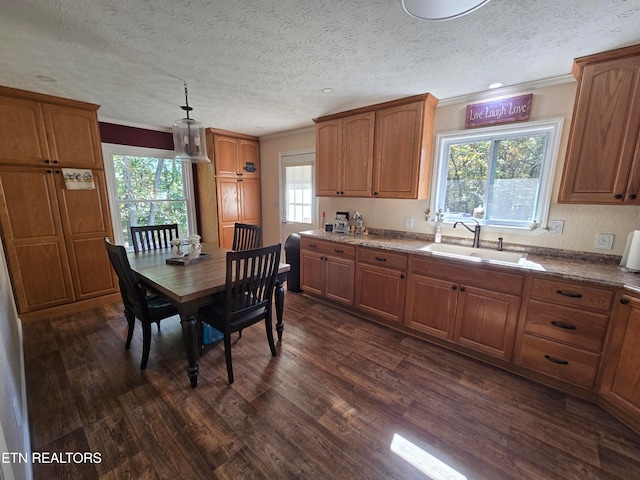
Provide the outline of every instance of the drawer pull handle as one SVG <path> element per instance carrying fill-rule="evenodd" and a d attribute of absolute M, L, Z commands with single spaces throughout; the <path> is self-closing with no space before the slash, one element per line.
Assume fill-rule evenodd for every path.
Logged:
<path fill-rule="evenodd" d="M 582 294 L 578 293 L 566 292 L 562 290 L 557 290 L 556 293 L 560 295 L 566 296 L 572 298 L 582 298 Z"/>
<path fill-rule="evenodd" d="M 556 364 L 563 365 L 568 365 L 569 363 L 568 361 L 559 359 L 550 356 L 550 355 L 546 355 L 543 357 L 549 361 Z"/>
<path fill-rule="evenodd" d="M 309 244 L 309 247 L 312 248 L 317 248 L 317 244 Z"/>
<path fill-rule="evenodd" d="M 575 330 L 577 326 L 559 321 L 554 320 L 549 323 L 554 326 L 563 329 L 571 330 Z"/>
<path fill-rule="evenodd" d="M 375 260 L 383 262 L 386 262 L 387 260 L 386 258 L 382 257 L 377 257 L 376 255 Z"/>
<path fill-rule="evenodd" d="M 333 250 L 337 253 L 344 253 L 344 250 L 340 249 L 337 249 L 337 248 Z"/>

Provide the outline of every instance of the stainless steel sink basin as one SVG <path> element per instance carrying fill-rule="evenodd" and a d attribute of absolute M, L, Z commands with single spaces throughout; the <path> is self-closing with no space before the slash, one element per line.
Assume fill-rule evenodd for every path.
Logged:
<path fill-rule="evenodd" d="M 428 251 L 435 255 L 447 256 L 461 258 L 473 261 L 477 261 L 486 260 L 492 262 L 516 265 L 524 265 L 526 262 L 527 254 L 523 253 L 504 251 L 500 251 L 491 249 L 475 248 L 458 245 L 435 243 L 420 248 L 417 250 Z"/>

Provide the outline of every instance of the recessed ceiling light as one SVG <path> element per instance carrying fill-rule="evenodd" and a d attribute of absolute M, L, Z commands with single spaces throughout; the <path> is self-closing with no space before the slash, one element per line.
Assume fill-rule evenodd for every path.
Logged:
<path fill-rule="evenodd" d="M 504 85 L 503 83 L 499 82 L 494 82 L 496 83 L 492 83 L 489 85 L 488 86 L 489 89 L 493 89 L 498 88 Z"/>
<path fill-rule="evenodd" d="M 50 83 L 57 82 L 58 81 L 54 78 L 46 75 L 37 75 L 36 78 L 44 82 L 52 82 Z"/>
<path fill-rule="evenodd" d="M 320 91 L 323 93 L 328 94 L 334 93 L 335 90 L 332 88 L 324 88 Z"/>
<path fill-rule="evenodd" d="M 468 14 L 485 4 L 490 0 L 458 0 L 454 1 L 446 0 L 402 0 L 402 5 L 406 13 L 415 18 L 419 19 L 436 21 L 453 19 Z"/>

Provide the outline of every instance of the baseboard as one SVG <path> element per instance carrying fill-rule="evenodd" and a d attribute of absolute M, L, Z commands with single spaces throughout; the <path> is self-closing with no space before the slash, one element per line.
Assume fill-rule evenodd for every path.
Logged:
<path fill-rule="evenodd" d="M 89 299 L 49 308 L 32 312 L 18 314 L 23 324 L 27 324 L 31 322 L 76 312 L 96 307 L 107 305 L 121 301 L 121 296 L 119 292 L 118 292 Z"/>

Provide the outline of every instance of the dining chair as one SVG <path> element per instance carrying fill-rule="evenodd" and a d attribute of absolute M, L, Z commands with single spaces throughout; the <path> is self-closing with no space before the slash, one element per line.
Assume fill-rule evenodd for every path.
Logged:
<path fill-rule="evenodd" d="M 156 225 L 144 226 L 134 226 L 130 227 L 132 244 L 136 253 L 147 250 L 154 250 L 160 248 L 170 248 L 172 238 L 179 238 L 178 226 L 176 222 L 173 224 Z"/>
<path fill-rule="evenodd" d="M 232 250 L 236 251 L 260 248 L 261 244 L 262 225 L 256 225 L 239 223 L 235 223 L 234 228 L 234 236 L 232 246 Z"/>
<path fill-rule="evenodd" d="M 264 320 L 268 342 L 272 356 L 276 356 L 276 352 L 273 335 L 272 316 L 273 311 L 272 298 L 280 261 L 281 243 L 256 249 L 226 252 L 226 281 L 223 301 L 214 303 L 199 310 L 197 316 L 198 323 L 207 323 L 223 333 L 223 337 L 228 378 L 230 385 L 234 382 L 231 351 L 231 334 L 241 330 Z"/>
<path fill-rule="evenodd" d="M 110 242 L 109 237 L 104 237 L 105 246 L 112 266 L 119 280 L 119 285 L 124 306 L 124 312 L 128 325 L 128 331 L 125 349 L 130 349 L 136 318 L 141 321 L 143 332 L 143 351 L 140 369 L 145 371 L 148 361 L 151 339 L 151 324 L 156 323 L 159 329 L 161 320 L 178 314 L 177 309 L 161 296 L 154 294 L 149 294 L 137 280 L 130 266 L 124 246 L 116 245 Z"/>

